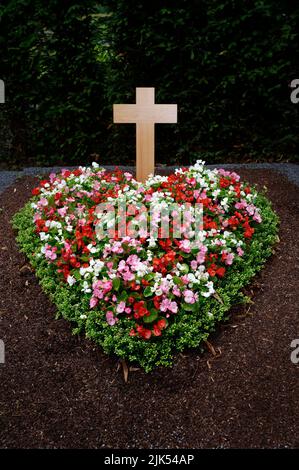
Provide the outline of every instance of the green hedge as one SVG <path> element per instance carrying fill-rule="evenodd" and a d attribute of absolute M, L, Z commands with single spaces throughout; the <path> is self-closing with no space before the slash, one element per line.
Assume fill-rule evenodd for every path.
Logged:
<path fill-rule="evenodd" d="M 259 194 L 255 203 L 260 208 L 263 223 L 257 226 L 251 241 L 247 246 L 243 257 L 230 268 L 229 275 L 223 279 L 217 291 L 221 299 L 221 303 L 213 297 L 201 301 L 200 311 L 180 312 L 163 334 L 162 341 L 149 342 L 131 337 L 127 334 L 122 334 L 121 330 L 116 334 L 115 330 L 108 326 L 106 320 L 100 319 L 96 311 L 90 311 L 88 298 L 79 290 L 71 289 L 66 283 L 61 281 L 54 265 L 47 262 L 43 257 L 38 258 L 34 255 L 40 250 L 40 241 L 35 232 L 35 226 L 33 222 L 33 211 L 30 200 L 13 218 L 13 226 L 18 231 L 17 240 L 21 250 L 29 259 L 43 289 L 57 307 L 57 317 L 62 317 L 72 322 L 74 326 L 74 333 L 83 333 L 101 347 L 108 354 L 114 354 L 119 357 L 138 363 L 148 372 L 158 366 L 168 366 L 172 364 L 175 353 L 192 348 L 203 347 L 203 343 L 216 328 L 219 322 L 228 318 L 230 308 L 235 304 L 245 303 L 249 300 L 242 292 L 242 288 L 247 286 L 256 273 L 261 270 L 266 260 L 273 253 L 273 246 L 278 240 L 277 236 L 279 220 L 272 208 L 270 201 L 263 195 Z M 129 320 L 125 318 L 120 320 L 123 324 L 124 330 L 129 327 Z M 88 311 L 88 320 L 86 324 L 79 318 Z M 207 314 L 212 312 L 212 318 Z"/>
<path fill-rule="evenodd" d="M 291 103 L 288 84 L 298 71 L 297 57 L 299 48 L 299 8 L 292 3 L 269 0 L 236 1 L 228 0 L 179 0 L 152 2 L 136 2 L 132 0 L 117 0 L 108 2 L 115 13 L 109 18 L 108 35 L 113 53 L 111 78 L 106 93 L 111 102 L 134 100 L 134 86 L 156 86 L 158 102 L 174 102 L 179 104 L 179 122 L 177 126 L 157 126 L 158 144 L 157 154 L 159 161 L 166 163 L 191 163 L 199 155 L 209 161 L 241 160 L 249 157 L 253 159 L 294 159 L 298 156 L 297 137 L 299 128 L 298 107 Z M 109 143 L 114 154 L 132 155 L 134 132 L 119 125 L 111 134 Z"/>
<path fill-rule="evenodd" d="M 10 151 L 6 155 L 8 161 L 29 164 L 80 163 L 97 159 L 104 163 L 133 163 L 135 156 L 135 126 L 112 125 L 112 103 L 117 102 L 135 102 L 135 86 L 155 86 L 157 102 L 179 103 L 179 125 L 157 125 L 157 161 L 163 163 L 190 163 L 200 156 L 210 162 L 250 160 L 294 160 L 298 157 L 297 138 L 299 129 L 298 106 L 291 104 L 289 82 L 299 76 L 297 56 L 299 48 L 299 6 L 290 1 L 264 0 L 237 1 L 231 0 L 163 0 L 159 1 L 105 0 L 99 3 L 93 0 L 77 1 L 4 0 L 0 7 L 0 40 L 1 54 L 0 77 L 5 80 L 7 103 L 0 106 L 0 113 L 5 112 L 6 125 L 9 129 Z"/>

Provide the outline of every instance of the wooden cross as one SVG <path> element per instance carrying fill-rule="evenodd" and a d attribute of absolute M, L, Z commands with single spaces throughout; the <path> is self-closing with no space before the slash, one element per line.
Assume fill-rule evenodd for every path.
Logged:
<path fill-rule="evenodd" d="M 155 123 L 177 123 L 177 104 L 155 104 L 155 88 L 136 88 L 136 104 L 113 104 L 113 119 L 114 123 L 136 123 L 136 180 L 144 182 L 150 174 L 154 174 L 155 166 L 155 135 L 154 131 L 155 127 Z"/>

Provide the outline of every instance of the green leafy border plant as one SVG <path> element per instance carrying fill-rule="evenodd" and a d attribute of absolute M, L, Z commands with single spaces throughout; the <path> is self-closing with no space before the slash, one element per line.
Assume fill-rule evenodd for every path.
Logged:
<path fill-rule="evenodd" d="M 263 223 L 258 226 L 245 252 L 244 256 L 231 267 L 229 275 L 222 280 L 217 287 L 217 296 L 206 299 L 201 299 L 200 311 L 180 311 L 172 323 L 165 331 L 162 338 L 158 338 L 151 343 L 126 334 L 130 326 L 126 317 L 119 319 L 123 328 L 112 329 L 104 319 L 100 319 L 95 311 L 90 311 L 89 302 L 80 291 L 70 287 L 59 280 L 55 267 L 47 262 L 44 258 L 36 258 L 33 253 L 39 249 L 39 239 L 35 233 L 32 208 L 29 202 L 13 217 L 13 227 L 18 231 L 17 240 L 21 250 L 29 259 L 43 289 L 57 307 L 57 317 L 62 317 L 76 324 L 75 333 L 80 333 L 85 329 L 86 336 L 102 347 L 105 352 L 138 363 L 148 372 L 157 366 L 168 366 L 172 364 L 173 356 L 176 351 L 181 351 L 187 348 L 195 348 L 202 345 L 220 321 L 227 319 L 231 306 L 249 300 L 241 291 L 243 287 L 247 285 L 256 273 L 261 270 L 267 258 L 272 254 L 273 246 L 278 239 L 277 235 L 279 218 L 273 210 L 270 202 L 264 195 L 259 194 L 255 203 L 261 210 Z M 86 324 L 79 317 L 87 312 L 88 316 Z"/>

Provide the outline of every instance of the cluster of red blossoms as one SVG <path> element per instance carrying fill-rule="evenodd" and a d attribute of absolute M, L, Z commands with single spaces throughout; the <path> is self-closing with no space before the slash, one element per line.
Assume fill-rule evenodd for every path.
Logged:
<path fill-rule="evenodd" d="M 243 249 L 254 234 L 256 224 L 261 222 L 258 208 L 254 204 L 256 192 L 239 181 L 238 175 L 221 170 L 209 171 L 202 169 L 197 170 L 196 166 L 184 169 L 161 180 L 154 177 L 149 184 L 141 186 L 128 174 L 117 171 L 109 173 L 101 169 L 80 168 L 74 171 L 64 170 L 61 175 L 50 175 L 50 180 L 44 180 L 33 190 L 34 200 L 34 221 L 37 234 L 40 238 L 41 252 L 49 262 L 55 264 L 64 281 L 90 297 L 90 309 L 97 309 L 107 322 L 116 328 L 123 315 L 131 322 L 130 335 L 148 339 L 161 336 L 173 316 L 179 314 L 181 307 L 195 304 L 213 294 L 218 281 L 225 276 L 230 265 L 245 253 Z M 173 227 L 169 229 L 170 237 L 158 239 L 156 244 L 150 246 L 148 237 L 140 236 L 136 241 L 129 230 L 126 237 L 119 235 L 130 226 L 130 219 L 102 242 L 97 239 L 96 228 L 98 221 L 96 209 L 99 203 L 118 199 L 121 194 L 133 191 L 144 206 L 148 208 L 152 199 L 164 201 L 166 197 L 177 204 L 201 203 L 203 207 L 203 228 L 204 237 L 197 247 L 191 250 L 188 238 L 177 239 L 173 237 Z M 134 209 L 136 197 L 126 202 Z"/>

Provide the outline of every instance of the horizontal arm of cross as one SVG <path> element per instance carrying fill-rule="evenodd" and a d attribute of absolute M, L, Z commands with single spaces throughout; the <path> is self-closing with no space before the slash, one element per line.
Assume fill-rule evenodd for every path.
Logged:
<path fill-rule="evenodd" d="M 114 123 L 136 123 L 140 122 L 163 123 L 177 123 L 177 104 L 157 104 L 149 105 L 127 104 L 113 104 L 113 119 Z"/>

